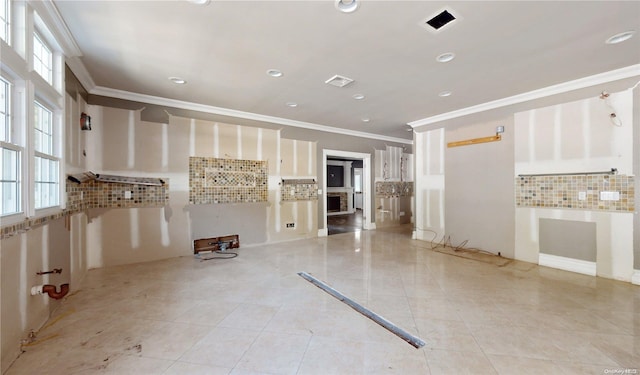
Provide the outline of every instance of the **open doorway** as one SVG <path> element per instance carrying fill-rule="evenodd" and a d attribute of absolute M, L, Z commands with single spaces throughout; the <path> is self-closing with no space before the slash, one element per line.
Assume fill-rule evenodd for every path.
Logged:
<path fill-rule="evenodd" d="M 358 231 L 364 229 L 374 229 L 371 220 L 371 158 L 370 154 L 333 150 L 323 150 L 323 175 L 325 198 L 323 207 L 324 227 L 318 235 L 327 235 Z"/>

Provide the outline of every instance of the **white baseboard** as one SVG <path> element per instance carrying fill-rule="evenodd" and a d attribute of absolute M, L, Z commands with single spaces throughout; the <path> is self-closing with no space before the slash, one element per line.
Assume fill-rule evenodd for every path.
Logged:
<path fill-rule="evenodd" d="M 326 228 L 321 228 L 323 229 L 318 229 L 318 237 L 327 237 L 328 235 L 328 229 Z"/>
<path fill-rule="evenodd" d="M 539 253 L 538 265 L 584 274 L 592 276 L 596 276 L 596 262 L 593 262 L 563 257 L 554 255 Z"/>
<path fill-rule="evenodd" d="M 639 285 L 640 285 L 640 270 L 635 269 L 632 276 L 631 280 L 632 284 Z"/>
<path fill-rule="evenodd" d="M 376 228 L 376 223 L 371 223 L 367 225 L 366 222 L 364 226 L 363 224 L 363 229 L 368 230 L 375 230 Z"/>

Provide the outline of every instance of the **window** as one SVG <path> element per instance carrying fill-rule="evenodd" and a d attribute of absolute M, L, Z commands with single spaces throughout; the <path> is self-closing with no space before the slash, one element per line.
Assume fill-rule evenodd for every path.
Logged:
<path fill-rule="evenodd" d="M 0 165 L 2 168 L 0 175 L 0 216 L 8 215 L 17 213 L 21 211 L 21 188 L 20 184 L 21 168 L 21 148 L 14 144 L 11 116 L 11 83 L 0 77 Z"/>
<path fill-rule="evenodd" d="M 10 111 L 11 105 L 10 94 L 11 86 L 7 80 L 0 78 L 0 142 L 12 143 L 12 137 L 11 126 Z"/>
<path fill-rule="evenodd" d="M 10 0 L 0 0 L 0 39 L 4 40 L 7 44 L 11 44 L 10 41 L 10 18 L 11 10 L 10 6 L 11 2 Z"/>
<path fill-rule="evenodd" d="M 35 185 L 35 209 L 51 207 L 59 205 L 59 160 L 54 154 L 54 133 L 53 112 L 37 102 L 35 102 L 35 110 L 34 119 L 35 127 L 34 138 L 35 160 L 35 171 L 34 175 Z"/>
<path fill-rule="evenodd" d="M 37 33 L 34 33 L 33 54 L 34 59 L 33 60 L 34 70 L 48 82 L 49 84 L 53 84 L 53 54 L 51 50 L 42 40 Z"/>
<path fill-rule="evenodd" d="M 20 151 L 4 147 L 0 147 L 0 164 L 2 171 L 0 178 L 0 216 L 13 214 L 21 212 L 21 189 L 19 175 L 20 177 Z"/>

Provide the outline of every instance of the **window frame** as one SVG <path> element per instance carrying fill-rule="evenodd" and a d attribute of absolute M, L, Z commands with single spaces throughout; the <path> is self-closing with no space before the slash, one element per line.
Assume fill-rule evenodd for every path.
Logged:
<path fill-rule="evenodd" d="M 56 109 L 51 106 L 39 97 L 35 97 L 33 104 L 33 120 L 31 123 L 31 133 L 33 137 L 32 146 L 33 157 L 31 158 L 33 162 L 32 174 L 30 173 L 33 188 L 32 193 L 33 198 L 32 202 L 35 212 L 43 212 L 43 210 L 48 210 L 62 208 L 61 202 L 62 198 L 61 174 L 63 162 L 61 156 L 61 150 L 59 146 L 60 132 L 61 128 L 56 120 Z M 44 133 L 48 138 L 48 152 L 38 148 L 36 140 L 39 137 L 36 110 L 39 107 L 48 113 L 48 129 L 50 134 Z M 49 179 L 42 179 L 42 166 L 46 161 L 55 163 L 54 170 L 49 169 L 48 173 Z M 49 186 L 50 195 L 47 203 L 43 205 L 42 202 L 43 192 L 39 188 L 44 186 Z M 55 187 L 51 192 L 51 186 Z"/>
<path fill-rule="evenodd" d="M 54 86 L 54 52 L 50 45 L 37 29 L 33 31 L 32 58 L 32 63 L 34 71 L 50 85 Z M 36 53 L 36 45 L 38 45 L 40 52 L 46 50 L 47 64 L 45 64 L 40 55 Z M 45 67 L 47 73 L 46 77 L 43 73 L 37 66 Z M 39 65 L 35 65 L 37 61 Z"/>
<path fill-rule="evenodd" d="M 11 0 L 2 0 L 2 7 L 4 11 L 5 18 L 0 17 L 0 23 L 2 27 L 2 34 L 0 34 L 0 40 L 3 40 L 6 44 L 10 46 L 12 45 L 11 40 L 11 12 L 12 14 Z"/>

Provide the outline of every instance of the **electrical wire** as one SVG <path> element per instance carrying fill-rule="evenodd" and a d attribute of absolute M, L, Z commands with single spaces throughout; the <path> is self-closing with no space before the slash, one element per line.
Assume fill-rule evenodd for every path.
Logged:
<path fill-rule="evenodd" d="M 437 232 L 429 229 L 425 229 L 415 228 L 424 232 L 429 232 L 433 233 L 433 237 L 431 241 L 430 249 L 435 250 L 439 248 L 449 248 L 457 252 L 465 251 L 466 252 L 470 252 L 481 253 L 489 255 L 497 255 L 495 254 L 481 249 L 475 248 L 469 248 L 465 247 L 470 240 L 464 240 L 459 244 L 454 246 L 451 241 L 451 235 L 446 235 L 448 236 L 443 235 L 440 241 L 435 242 L 438 236 Z M 497 256 L 501 256 L 499 253 Z"/>
<path fill-rule="evenodd" d="M 209 260 L 218 259 L 230 259 L 234 258 L 238 256 L 238 253 L 225 251 L 216 250 L 216 251 L 211 252 L 217 254 L 224 255 L 226 256 L 215 256 L 203 257 L 199 254 L 196 255 L 196 258 L 201 260 L 201 262 Z"/>

